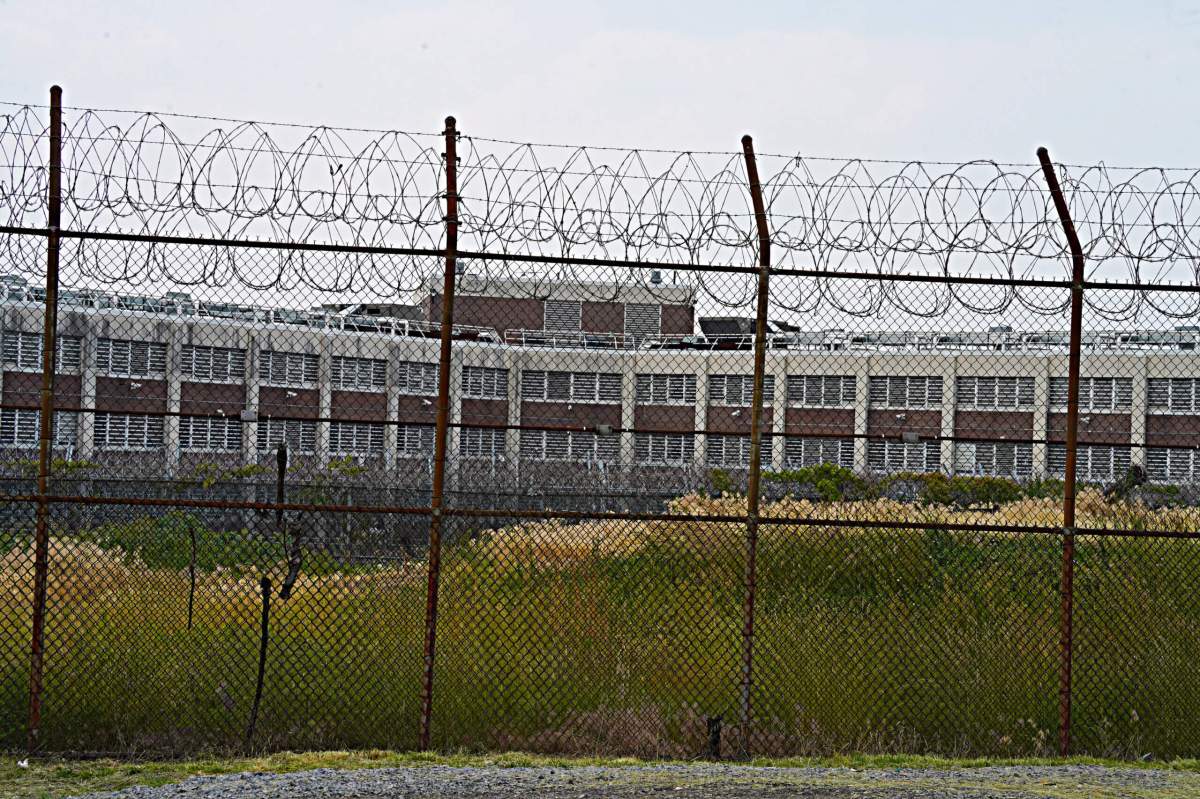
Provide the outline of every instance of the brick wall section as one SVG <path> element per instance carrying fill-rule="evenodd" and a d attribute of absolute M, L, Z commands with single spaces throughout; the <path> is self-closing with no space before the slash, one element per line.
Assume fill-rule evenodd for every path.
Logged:
<path fill-rule="evenodd" d="M 469 425 L 505 425 L 508 420 L 508 404 L 506 400 L 472 399 L 462 399 L 461 404 L 461 423 Z"/>
<path fill-rule="evenodd" d="M 277 387 L 260 387 L 259 392 L 259 417 L 276 417 L 302 419 L 316 419 L 319 415 L 319 393 L 317 389 L 305 389 Z M 289 392 L 296 396 L 288 396 Z"/>
<path fill-rule="evenodd" d="M 662 304 L 661 328 L 662 334 L 675 335 L 691 335 L 694 331 L 694 310 L 693 306 Z"/>
<path fill-rule="evenodd" d="M 5 371 L 3 375 L 3 404 L 10 407 L 39 408 L 41 403 L 41 391 L 42 377 L 41 373 Z M 55 379 L 54 394 L 54 407 L 61 409 L 74 409 L 79 407 L 81 394 L 81 378 L 76 375 L 57 375 Z"/>
<path fill-rule="evenodd" d="M 624 304 L 612 302 L 583 302 L 581 312 L 581 329 L 586 332 L 594 332 L 620 334 L 624 332 Z"/>
<path fill-rule="evenodd" d="M 522 424 L 536 426 L 540 425 L 551 426 L 593 427 L 599 424 L 609 424 L 615 429 L 621 426 L 621 405 L 567 403 L 523 402 L 521 409 Z"/>
<path fill-rule="evenodd" d="M 213 415 L 219 411 L 228 416 L 237 417 L 245 406 L 246 390 L 245 385 L 183 382 L 181 386 L 180 412 L 184 414 Z"/>
<path fill-rule="evenodd" d="M 851 408 L 788 408 L 785 412 L 784 432 L 788 435 L 854 435 L 855 410 Z"/>
<path fill-rule="evenodd" d="M 1034 436 L 1034 412 L 978 411 L 957 411 L 955 419 L 955 435 L 959 437 L 1027 441 Z"/>
<path fill-rule="evenodd" d="M 706 428 L 708 432 L 716 434 L 743 435 L 749 435 L 751 431 L 751 410 L 749 406 L 744 407 L 720 406 L 708 406 L 706 414 Z M 762 432 L 769 434 L 771 430 L 773 419 L 773 408 L 763 408 L 761 419 Z"/>
<path fill-rule="evenodd" d="M 872 435 L 898 436 L 906 432 L 915 433 L 923 437 L 937 437 L 941 435 L 941 411 L 930 410 L 876 409 L 868 411 L 868 432 Z"/>
<path fill-rule="evenodd" d="M 387 394 L 380 392 L 369 392 L 339 391 L 335 390 L 331 394 L 331 407 L 330 414 L 331 418 L 340 420 L 375 421 L 382 422 L 386 420 L 387 408 Z"/>
<path fill-rule="evenodd" d="M 1111 413 L 1094 413 L 1081 411 L 1079 415 L 1078 436 L 1078 443 L 1119 444 L 1129 444 L 1131 439 L 1131 419 L 1129 414 Z M 1047 432 L 1047 440 L 1054 442 L 1066 442 L 1066 413 L 1050 413 L 1048 417 Z"/>
<path fill-rule="evenodd" d="M 529 299 L 483 297 L 468 295 L 456 295 L 454 302 L 454 324 L 492 328 L 496 328 L 502 337 L 506 330 L 542 330 L 544 326 L 544 304 L 542 300 Z M 441 324 L 441 294 L 433 294 L 424 304 L 426 321 L 436 324 Z"/>
<path fill-rule="evenodd" d="M 690 432 L 694 431 L 695 411 L 693 406 L 663 405 L 636 405 L 634 411 L 634 426 L 638 432 L 664 432 L 679 433 Z"/>
<path fill-rule="evenodd" d="M 436 423 L 437 400 L 435 396 L 424 396 L 402 395 L 398 397 L 398 422 L 408 424 L 432 424 Z"/>
<path fill-rule="evenodd" d="M 96 409 L 102 411 L 140 413 L 167 411 L 167 383 L 162 380 L 149 380 L 141 378 L 133 378 L 97 377 L 96 382 Z"/>
<path fill-rule="evenodd" d="M 1163 447 L 1200 447 L 1200 416 L 1184 415 L 1149 415 L 1146 420 L 1146 442 L 1148 446 Z"/>

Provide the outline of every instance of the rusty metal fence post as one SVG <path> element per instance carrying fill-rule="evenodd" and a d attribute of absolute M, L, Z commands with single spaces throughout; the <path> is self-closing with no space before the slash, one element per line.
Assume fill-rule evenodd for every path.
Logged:
<path fill-rule="evenodd" d="M 49 504 L 48 499 L 51 459 L 56 339 L 61 208 L 62 90 L 56 84 L 50 88 L 47 261 L 42 349 L 42 381 L 40 401 L 39 439 L 33 604 L 30 659 L 30 690 L 27 745 L 30 752 L 38 750 L 41 722 L 44 655 L 44 632 L 48 583 L 49 553 Z"/>
<path fill-rule="evenodd" d="M 445 119 L 446 234 L 444 276 L 441 310 L 441 321 L 434 464 L 431 491 L 424 655 L 424 669 L 419 744 L 420 750 L 427 750 L 430 746 L 439 585 L 444 484 L 447 450 L 453 309 L 456 275 L 457 243 L 457 141 L 456 120 L 451 116 Z"/>
<path fill-rule="evenodd" d="M 750 418 L 750 459 L 747 492 L 747 522 L 745 576 L 745 600 L 742 645 L 742 672 L 740 700 L 742 755 L 748 757 L 750 753 L 752 710 L 753 660 L 761 467 L 761 436 L 764 384 L 770 257 L 770 240 L 765 208 L 751 136 L 745 135 L 742 140 L 748 180 L 758 237 L 758 274 L 752 403 Z"/>
<path fill-rule="evenodd" d="M 1064 482 L 1062 557 L 1060 592 L 1059 724 L 1059 755 L 1064 756 L 1070 754 L 1072 697 L 1073 593 L 1077 444 L 1083 291 L 1085 258 L 1069 209 L 1047 149 L 1043 147 L 1036 152 L 1067 240 L 1072 259 L 1070 336 Z"/>

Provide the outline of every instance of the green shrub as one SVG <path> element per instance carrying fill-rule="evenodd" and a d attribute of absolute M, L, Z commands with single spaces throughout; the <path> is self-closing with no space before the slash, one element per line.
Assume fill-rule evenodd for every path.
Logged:
<path fill-rule="evenodd" d="M 269 471 L 265 465 L 253 464 L 234 467 L 229 467 L 219 464 L 208 462 L 201 462 L 196 465 L 190 474 L 182 475 L 177 482 L 184 486 L 197 486 L 209 489 L 218 483 L 261 475 Z"/>
<path fill-rule="evenodd" d="M 726 493 L 732 493 L 734 490 L 733 480 L 726 470 L 718 468 L 714 468 L 709 471 L 709 480 L 711 492 L 715 497 Z"/>
<path fill-rule="evenodd" d="M 987 476 L 955 476 L 949 480 L 952 503 L 963 506 L 987 505 L 994 506 L 1016 501 L 1024 498 L 1024 492 L 1020 484 L 1011 479 Z"/>
<path fill-rule="evenodd" d="M 993 507 L 1020 500 L 1027 495 L 1021 484 L 1007 478 L 963 475 L 949 476 L 940 472 L 926 473 L 898 473 L 884 478 L 877 486 L 878 495 L 887 495 L 890 488 L 898 483 L 912 483 L 917 491 L 916 501 L 920 504 L 963 508 L 985 506 Z"/>
<path fill-rule="evenodd" d="M 1046 476 L 1039 476 L 1025 483 L 1024 489 L 1027 497 L 1035 499 L 1062 499 L 1064 492 L 1064 481 L 1058 478 Z"/>
<path fill-rule="evenodd" d="M 309 482 L 299 488 L 295 495 L 298 501 L 315 504 L 336 504 L 346 501 L 344 490 L 347 482 L 368 472 L 369 468 L 357 462 L 354 457 L 348 456 L 333 459 L 321 470 L 312 476 Z M 297 463 L 288 468 L 295 473 L 303 468 L 301 464 Z"/>
<path fill-rule="evenodd" d="M 843 501 L 866 498 L 868 494 L 867 483 L 850 469 L 826 463 L 803 468 L 774 472 L 768 471 L 763 473 L 764 480 L 800 489 L 806 487 L 810 490 L 806 494 L 814 494 L 823 502 Z"/>
<path fill-rule="evenodd" d="M 151 568 L 184 570 L 190 566 L 195 541 L 195 565 L 198 572 L 207 573 L 222 567 L 242 574 L 255 574 L 284 562 L 288 558 L 284 538 L 275 531 L 273 520 L 258 530 L 217 530 L 209 527 L 195 514 L 179 511 L 171 511 L 159 516 L 144 516 L 125 521 L 108 523 L 82 531 L 74 538 L 95 544 L 103 549 L 120 551 L 125 559 L 141 561 Z M 371 570 L 369 564 L 346 563 L 336 555 L 323 549 L 305 546 L 301 571 L 306 574 L 353 573 Z M 350 530 L 351 537 L 365 535 L 361 529 Z M 305 524 L 302 518 L 290 520 L 289 524 Z M 0 546 L 7 542 L 0 536 Z"/>
<path fill-rule="evenodd" d="M 113 522 L 89 529 L 80 534 L 80 539 L 92 542 L 106 550 L 119 549 L 126 557 L 139 560 L 152 568 L 186 569 L 191 562 L 193 535 L 196 541 L 196 568 L 203 573 L 220 567 L 241 568 L 278 561 L 284 557 L 281 543 L 268 536 L 254 535 L 244 530 L 232 531 L 215 531 L 208 528 L 196 515 L 180 511 L 170 511 L 160 516 L 139 517 L 126 522 Z"/>
<path fill-rule="evenodd" d="M 78 473 L 100 469 L 100 464 L 86 460 L 70 460 L 60 457 L 56 457 L 51 460 L 49 473 L 53 476 L 62 477 L 79 476 Z M 37 458 L 12 461 L 4 464 L 23 476 L 32 478 L 37 476 L 39 472 L 39 462 Z"/>

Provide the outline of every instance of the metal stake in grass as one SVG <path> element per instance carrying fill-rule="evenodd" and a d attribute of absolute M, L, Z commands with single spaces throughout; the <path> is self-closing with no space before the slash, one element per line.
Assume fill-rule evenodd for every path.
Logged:
<path fill-rule="evenodd" d="M 283 510 L 280 506 L 276 512 L 276 531 L 281 540 L 288 558 L 288 571 L 281 586 L 280 599 L 285 601 L 290 598 L 295 583 L 298 578 L 302 563 L 301 537 L 299 525 L 293 525 L 292 535 L 289 543 L 288 528 Z M 288 463 L 288 452 L 286 441 L 280 445 L 277 454 L 277 479 L 276 502 L 281 506 L 285 501 L 285 482 Z"/>
<path fill-rule="evenodd" d="M 263 690 L 265 671 L 265 665 L 268 647 L 270 600 L 272 585 L 270 578 L 264 576 L 260 581 L 262 609 L 261 614 L 261 628 L 259 658 L 255 693 L 246 734 L 246 747 L 250 747 L 255 733 Z"/>
<path fill-rule="evenodd" d="M 196 525 L 189 521 L 188 525 L 189 529 L 191 546 L 189 566 L 189 590 L 187 612 L 187 630 L 191 631 L 193 624 L 193 616 L 196 585 L 196 555 L 197 551 L 196 532 Z"/>

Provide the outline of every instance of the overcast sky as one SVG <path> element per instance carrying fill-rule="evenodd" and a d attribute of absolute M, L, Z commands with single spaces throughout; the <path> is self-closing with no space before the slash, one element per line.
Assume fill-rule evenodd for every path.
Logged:
<path fill-rule="evenodd" d="M 1200 110 L 1195 87 L 1200 68 L 1200 3 L 1166 0 L 1137 2 L 1002 0 L 995 2 L 747 2 L 620 0 L 609 2 L 178 2 L 93 2 L 0 0 L 0 99 L 43 103 L 50 83 L 62 84 L 68 105 L 179 111 L 241 118 L 434 131 L 452 113 L 467 134 L 534 141 L 735 150 L 741 133 L 752 132 L 761 151 L 892 158 L 1032 160 L 1036 146 L 1046 143 L 1059 161 L 1200 166 Z"/>

